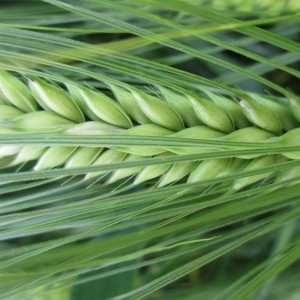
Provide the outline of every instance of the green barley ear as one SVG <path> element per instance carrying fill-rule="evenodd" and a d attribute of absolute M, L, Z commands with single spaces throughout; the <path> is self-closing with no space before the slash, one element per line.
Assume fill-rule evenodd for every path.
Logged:
<path fill-rule="evenodd" d="M 17 117 L 10 122 L 11 128 L 17 130 L 21 131 L 36 132 L 56 132 L 65 130 L 71 127 L 74 123 L 72 121 L 62 117 L 53 112 L 47 111 L 40 111 L 36 112 L 28 113 Z"/>
<path fill-rule="evenodd" d="M 190 100 L 194 110 L 200 120 L 209 127 L 227 133 L 234 131 L 234 126 L 230 117 L 226 112 L 214 103 L 206 99 L 192 95 L 187 95 L 189 100 Z"/>
<path fill-rule="evenodd" d="M 110 85 L 111 88 L 117 100 L 131 118 L 135 121 L 140 124 L 147 124 L 152 123 L 150 119 L 144 114 L 142 109 L 138 106 L 134 97 L 131 93 L 127 91 L 123 88 L 114 85 Z"/>
<path fill-rule="evenodd" d="M 118 126 L 122 128 L 129 128 L 133 126 L 130 119 L 120 105 L 108 97 L 104 94 L 98 91 L 93 91 L 84 87 L 74 86 L 73 85 L 72 89 L 77 91 L 77 97 L 74 99 L 77 100 L 80 94 L 81 99 L 79 105 L 80 107 L 80 103 L 84 102 L 89 109 L 93 114 L 97 116 L 98 120 L 101 120 L 113 125 Z"/>
<path fill-rule="evenodd" d="M 26 85 L 14 76 L 0 69 L 0 89 L 2 93 L 7 101 L 9 103 L 16 107 L 25 112 L 32 112 L 38 110 L 38 106 L 35 100 Z"/>
<path fill-rule="evenodd" d="M 131 92 L 136 100 L 136 102 L 139 107 L 148 118 L 154 123 L 171 130 L 178 131 L 184 128 L 183 122 L 180 117 L 174 109 L 170 105 L 163 101 L 155 97 L 142 92 L 137 90 L 132 89 Z"/>
<path fill-rule="evenodd" d="M 159 86 L 158 88 L 166 101 L 168 103 L 176 109 L 176 111 L 180 116 L 184 123 L 185 124 L 189 127 L 201 125 L 201 122 L 194 111 L 192 106 L 190 102 L 183 94 L 179 94 L 174 92 L 169 89 Z"/>
<path fill-rule="evenodd" d="M 266 107 L 261 103 L 249 97 L 246 98 L 240 101 L 240 104 L 243 109 L 244 113 L 249 120 L 251 122 L 261 128 L 275 134 L 280 134 L 282 130 L 281 122 L 280 121 L 273 111 Z"/>
<path fill-rule="evenodd" d="M 55 146 L 52 146 L 47 149 L 42 155 L 37 162 L 33 169 L 36 170 L 34 171 L 41 170 L 50 169 L 63 164 L 66 162 L 71 155 L 76 149 L 76 147 Z"/>
<path fill-rule="evenodd" d="M 163 127 L 161 127 L 155 124 L 145 124 L 143 125 L 139 125 L 129 129 L 125 132 L 124 131 L 124 135 L 137 136 L 164 136 L 169 135 L 173 133 L 174 132 L 170 130 Z M 161 153 L 166 152 L 166 150 L 161 148 L 143 147 L 118 147 L 119 150 L 125 152 L 136 155 L 145 156 L 149 156 L 156 155 Z"/>
<path fill-rule="evenodd" d="M 21 115 L 23 115 L 23 111 L 20 110 L 12 106 L 6 105 L 1 105 L 0 103 L 0 122 L 3 121 L 7 121 Z"/>
<path fill-rule="evenodd" d="M 250 126 L 250 123 L 244 114 L 242 109 L 238 104 L 231 100 L 226 98 L 226 97 L 219 96 L 211 92 L 207 91 L 203 91 L 214 103 L 227 112 L 227 113 L 231 118 L 233 122 L 234 125 L 238 128 L 242 128 Z"/>
<path fill-rule="evenodd" d="M 34 80 L 29 80 L 29 86 L 32 94 L 39 104 L 43 109 L 52 111 L 66 118 L 76 122 L 84 122 L 84 117 L 81 111 L 66 92 L 53 84 L 46 83 L 46 82 L 39 79 Z"/>

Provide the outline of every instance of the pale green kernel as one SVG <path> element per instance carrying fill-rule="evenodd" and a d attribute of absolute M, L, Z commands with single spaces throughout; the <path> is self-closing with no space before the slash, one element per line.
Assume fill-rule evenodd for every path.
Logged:
<path fill-rule="evenodd" d="M 14 106 L 25 112 L 32 112 L 38 110 L 37 104 L 26 85 L 14 76 L 0 69 L 0 89 L 2 93 L 5 97 L 8 102 Z"/>
<path fill-rule="evenodd" d="M 71 97 L 79 107 L 80 109 L 83 113 L 86 116 L 90 119 L 96 121 L 100 120 L 99 119 L 95 113 L 91 110 L 85 101 L 80 92 L 81 90 L 79 87 L 72 84 L 66 84 L 66 86 Z"/>
<path fill-rule="evenodd" d="M 195 112 L 201 121 L 208 126 L 219 131 L 227 133 L 232 132 L 234 128 L 232 121 L 229 115 L 222 109 L 214 103 L 206 99 L 203 99 L 199 97 L 188 95 L 188 97 L 192 104 Z"/>
<path fill-rule="evenodd" d="M 176 138 L 180 138 L 195 139 L 209 140 L 223 136 L 225 134 L 221 132 L 213 129 L 206 126 L 195 126 L 193 127 L 184 129 L 169 136 Z M 216 151 L 219 149 L 217 148 L 210 147 L 204 146 L 198 146 L 200 147 L 174 148 L 169 148 L 168 151 L 178 154 L 189 154 L 206 153 Z"/>
<path fill-rule="evenodd" d="M 9 156 L 6 156 L 2 158 L 0 156 L 0 169 L 10 167 L 12 164 L 14 157 L 13 155 Z M 3 184 L 7 183 L 5 182 L 1 182 L 0 185 Z"/>
<path fill-rule="evenodd" d="M 5 97 L 1 91 L 1 87 L 0 89 L 0 105 L 5 105 L 10 104 L 5 98 Z"/>
<path fill-rule="evenodd" d="M 292 98 L 288 98 L 288 103 L 291 111 L 298 122 L 299 124 L 300 122 L 300 99 L 295 96 L 295 97 Z"/>
<path fill-rule="evenodd" d="M 133 183 L 135 185 L 137 185 L 152 179 L 158 177 L 166 172 L 172 165 L 172 163 L 167 163 L 165 164 L 151 165 L 144 167 L 142 171 L 138 173 Z M 156 156 L 159 157 L 169 157 L 170 155 L 169 153 L 165 153 L 161 155 Z"/>
<path fill-rule="evenodd" d="M 163 101 L 153 96 L 144 93 L 140 91 L 132 90 L 131 92 L 135 98 L 137 103 L 139 107 L 148 118 L 154 123 L 171 130 L 178 131 L 184 128 L 183 123 L 180 117 L 174 109 L 170 105 Z"/>
<path fill-rule="evenodd" d="M 114 149 L 109 149 L 104 152 L 93 162 L 92 166 L 98 166 L 107 164 L 120 162 L 125 158 L 126 154 L 126 153 L 121 152 Z M 95 172 L 92 172 L 85 175 L 84 180 L 87 180 L 98 176 L 101 175 L 109 173 L 109 171 L 99 171 Z"/>
<path fill-rule="evenodd" d="M 52 111 L 66 118 L 76 122 L 84 122 L 84 117 L 81 111 L 77 105 L 64 90 L 52 84 L 47 83 L 41 80 L 36 80 L 34 81 L 29 81 L 29 86 L 32 93 L 34 97 L 43 109 Z"/>
<path fill-rule="evenodd" d="M 262 97 L 262 101 L 263 105 L 267 107 L 272 111 L 273 111 L 280 121 L 283 129 L 287 130 L 287 131 L 292 129 L 298 126 L 297 121 L 293 114 L 293 112 L 283 105 L 271 100 Z"/>
<path fill-rule="evenodd" d="M 283 182 L 287 180 L 289 180 L 296 179 L 292 181 L 288 183 L 287 182 L 287 186 L 291 186 L 300 183 L 300 165 L 287 169 L 281 171 L 276 178 L 275 182 Z"/>
<path fill-rule="evenodd" d="M 161 177 L 159 180 L 158 187 L 161 187 L 169 184 L 175 182 L 179 181 L 179 180 L 188 175 L 195 166 L 196 164 L 196 162 L 179 162 L 181 163 L 177 163 L 173 164 L 171 168 L 163 175 Z"/>
<path fill-rule="evenodd" d="M 204 92 L 210 97 L 210 98 L 213 102 L 226 111 L 229 116 L 230 116 L 232 120 L 234 125 L 238 128 L 243 128 L 251 125 L 250 124 L 250 123 L 243 113 L 243 111 L 239 105 L 233 101 L 225 97 L 219 96 L 211 92 L 207 91 Z"/>
<path fill-rule="evenodd" d="M 205 180 L 212 179 L 221 176 L 225 169 L 230 165 L 231 159 L 229 158 L 222 158 L 224 159 L 219 159 L 207 160 L 200 162 L 192 171 L 189 176 L 187 181 L 188 183 L 199 182 Z"/>
<path fill-rule="evenodd" d="M 14 118 L 20 115 L 23 115 L 24 113 L 24 112 L 12 106 L 6 105 L 0 105 L 0 122 L 6 121 Z"/>
<path fill-rule="evenodd" d="M 56 132 L 65 130 L 71 127 L 74 123 L 72 121 L 62 117 L 53 112 L 47 111 L 39 111 L 37 112 L 28 113 L 17 117 L 11 121 L 11 127 L 16 130 L 32 132 Z"/>
<path fill-rule="evenodd" d="M 250 162 L 244 167 L 242 171 L 244 172 L 258 170 L 271 166 L 275 165 L 277 163 L 285 161 L 283 160 L 285 159 L 281 156 L 277 155 L 269 155 L 261 157 L 248 161 Z M 239 178 L 234 181 L 232 189 L 235 191 L 239 190 L 249 185 L 259 181 L 267 178 L 275 172 L 265 172 L 256 175 L 246 176 L 241 177 L 243 178 Z"/>
<path fill-rule="evenodd" d="M 0 134 L 12 134 L 10 133 L 20 134 L 20 132 L 18 131 L 12 130 L 14 129 L 4 127 L 0 127 Z"/>
<path fill-rule="evenodd" d="M 276 115 L 268 108 L 261 104 L 255 100 L 250 98 L 240 100 L 240 104 L 243 109 L 244 113 L 249 120 L 251 122 L 259 127 L 275 134 L 280 134 L 282 130 L 282 127 L 280 121 Z"/>
<path fill-rule="evenodd" d="M 18 152 L 15 158 L 12 163 L 12 165 L 16 165 L 28 162 L 29 161 L 35 160 L 41 157 L 41 155 L 45 152 L 47 148 L 46 147 L 32 146 L 25 146 Z"/>
<path fill-rule="evenodd" d="M 161 127 L 155 124 L 145 124 L 143 125 L 139 125 L 127 130 L 124 134 L 125 135 L 136 136 L 145 136 L 149 137 L 154 136 L 165 136 L 170 134 L 173 133 L 171 130 Z M 136 155 L 145 156 L 149 156 L 156 155 L 167 151 L 165 149 L 152 147 L 146 146 L 148 147 L 118 147 L 118 150 L 132 154 Z"/>
<path fill-rule="evenodd" d="M 281 153 L 286 157 L 292 159 L 300 159 L 300 128 L 296 128 L 296 129 L 291 130 L 280 137 L 278 138 L 277 143 L 279 143 L 280 146 L 286 147 L 295 146 L 299 147 L 299 151 L 287 152 Z"/>
<path fill-rule="evenodd" d="M 103 148 L 89 147 L 81 147 L 76 150 L 68 160 L 65 165 L 65 168 L 73 168 L 87 166 L 91 165 L 100 154 L 103 150 Z"/>
<path fill-rule="evenodd" d="M 2 145 L 4 146 L 0 146 L 0 158 L 5 158 L 3 157 L 11 156 L 16 154 L 23 148 L 22 146 L 8 145 Z"/>
<path fill-rule="evenodd" d="M 140 124 L 147 124 L 152 123 L 150 119 L 146 116 L 137 104 L 135 99 L 134 96 L 123 88 L 113 85 L 111 85 L 111 88 L 115 95 L 117 99 L 117 100 L 131 118 Z"/>
<path fill-rule="evenodd" d="M 221 140 L 237 142 L 256 142 L 265 141 L 273 137 L 273 135 L 269 132 L 256 127 L 246 127 L 248 128 L 243 128 L 235 131 L 229 134 L 219 138 Z M 238 154 L 234 155 L 236 157 L 245 159 L 249 159 L 261 156 L 261 154 L 245 154 L 247 155 L 241 154 L 243 155 L 236 153 Z M 234 148 L 230 148 L 229 146 L 227 150 L 233 150 L 231 149 L 238 150 L 242 150 L 246 148 L 242 147 L 240 148 L 235 146 Z M 228 147 L 223 147 L 225 149 Z"/>
<path fill-rule="evenodd" d="M 184 123 L 185 124 L 189 127 L 200 125 L 201 125 L 201 122 L 194 111 L 192 106 L 191 104 L 183 94 L 179 94 L 174 92 L 169 89 L 162 87 L 159 86 L 159 90 L 160 90 L 167 103 L 168 103 L 176 109 L 176 111 L 180 116 Z"/>
<path fill-rule="evenodd" d="M 275 114 L 280 121 L 281 124 L 283 129 L 287 131 L 297 127 L 297 121 L 294 116 L 292 110 L 290 110 L 286 107 L 283 105 L 271 100 L 261 96 L 257 95 L 256 94 L 255 98 L 267 108 Z"/>
<path fill-rule="evenodd" d="M 77 124 L 70 128 L 65 131 L 65 133 L 75 135 L 110 135 L 121 134 L 125 132 L 125 129 L 120 128 L 101 121 L 88 121 L 90 122 L 86 122 L 79 124 Z"/>
<path fill-rule="evenodd" d="M 83 100 L 89 108 L 99 119 L 111 124 L 117 126 L 124 128 L 129 128 L 133 126 L 130 119 L 119 104 L 108 97 L 104 94 L 98 91 L 93 91 L 86 88 L 81 87 L 77 87 L 80 94 Z"/>
<path fill-rule="evenodd" d="M 211 128 L 206 126 L 195 126 L 193 127 L 187 128 L 180 131 L 172 134 L 171 136 L 175 138 L 180 138 L 199 139 L 210 139 L 217 138 L 225 135 L 224 134 L 224 133 Z"/>
<path fill-rule="evenodd" d="M 143 168 L 140 166 L 135 166 L 137 167 L 120 168 L 122 169 L 115 170 L 109 178 L 106 183 L 109 184 L 110 184 L 122 179 L 127 178 L 134 175 L 135 174 L 136 174 Z M 132 155 L 127 155 L 124 160 L 124 162 L 132 162 L 141 160 L 146 159 L 142 156 Z"/>
<path fill-rule="evenodd" d="M 274 137 L 272 136 L 274 135 L 269 132 L 256 127 L 249 127 L 245 128 L 242 128 L 220 138 L 220 139 L 228 141 L 247 142 L 255 142 L 264 141 L 268 139 Z"/>
<path fill-rule="evenodd" d="M 34 167 L 33 169 L 36 171 L 41 170 L 50 169 L 60 165 L 64 164 L 76 149 L 76 147 L 55 146 L 52 146 L 47 149 L 42 155 L 39 159 L 37 163 Z"/>

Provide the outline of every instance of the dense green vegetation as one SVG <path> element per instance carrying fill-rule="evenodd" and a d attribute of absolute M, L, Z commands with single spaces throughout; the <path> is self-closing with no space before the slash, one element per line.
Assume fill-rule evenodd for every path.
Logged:
<path fill-rule="evenodd" d="M 299 1 L 258 1 L 152 0 L 77 0 L 73 1 L 43 0 L 1 1 L 0 8 L 0 234 L 0 298 L 7 300 L 32 299 L 84 300 L 95 299 L 229 299 L 233 300 L 300 299 L 299 272 L 300 244 L 299 235 L 300 155 L 299 38 L 300 8 Z"/>

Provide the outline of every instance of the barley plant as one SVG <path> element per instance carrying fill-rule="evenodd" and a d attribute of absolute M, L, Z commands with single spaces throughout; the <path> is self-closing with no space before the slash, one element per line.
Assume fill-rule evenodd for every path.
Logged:
<path fill-rule="evenodd" d="M 300 154 L 299 39 L 300 1 L 244 0 L 207 1 L 203 0 L 79 0 L 73 1 L 51 0 L 28 0 L 24 1 L 3 1 L 0 5 L 0 201 L 1 206 L 0 299 L 13 300 L 176 299 L 258 300 L 269 299 L 300 299 L 299 278 L 300 241 L 299 236 Z"/>

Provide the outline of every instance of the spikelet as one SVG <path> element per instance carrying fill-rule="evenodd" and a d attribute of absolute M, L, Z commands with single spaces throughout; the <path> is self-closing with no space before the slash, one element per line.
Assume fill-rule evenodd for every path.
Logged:
<path fill-rule="evenodd" d="M 127 112 L 131 119 L 140 124 L 148 124 L 152 123 L 150 119 L 148 118 L 140 107 L 136 102 L 136 100 L 133 94 L 127 91 L 123 88 L 114 85 L 110 85 L 112 90 L 113 91 L 115 95 L 117 100 L 124 109 Z"/>
<path fill-rule="evenodd" d="M 263 129 L 272 133 L 276 134 L 280 134 L 282 131 L 282 126 L 279 119 L 274 112 L 257 101 L 249 97 L 246 98 L 239 102 L 244 111 L 244 113 L 250 122 Z"/>
<path fill-rule="evenodd" d="M 194 96 L 188 95 L 188 99 L 190 100 L 194 110 L 196 114 L 203 123 L 212 128 L 222 132 L 227 133 L 234 131 L 234 126 L 232 120 L 228 114 L 214 103 L 202 98 Z"/>
<path fill-rule="evenodd" d="M 282 145 L 283 146 L 290 147 L 288 146 L 298 147 L 299 151 L 287 152 L 281 153 L 286 157 L 292 159 L 300 159 L 300 128 L 296 128 L 286 133 L 279 138 L 278 139 L 278 143 Z"/>
<path fill-rule="evenodd" d="M 71 168 L 82 167 L 91 165 L 100 154 L 103 150 L 103 148 L 87 147 L 81 147 L 77 149 L 76 149 L 68 159 L 63 167 L 67 168 Z"/>
<path fill-rule="evenodd" d="M 235 127 L 240 128 L 251 126 L 250 122 L 247 120 L 246 116 L 242 113 L 242 109 L 238 104 L 234 102 L 229 99 L 220 96 L 208 91 L 204 91 L 205 94 L 217 105 L 222 109 L 227 112 L 228 115 L 230 116 L 231 120 L 235 126 Z"/>
<path fill-rule="evenodd" d="M 125 158 L 126 154 L 126 153 L 121 152 L 114 149 L 109 149 L 100 154 L 102 155 L 100 155 L 93 163 L 92 166 L 102 165 L 112 163 L 119 162 L 123 160 Z M 97 177 L 101 175 L 109 173 L 106 171 L 99 171 L 97 172 L 92 172 L 85 175 L 84 180 L 88 180 L 92 178 Z"/>
<path fill-rule="evenodd" d="M 222 172 L 230 165 L 231 159 L 230 159 L 224 158 L 226 159 L 219 159 L 207 160 L 199 163 L 197 167 L 194 168 L 192 172 L 191 172 L 187 181 L 189 183 L 195 182 L 199 182 L 205 180 L 214 178 L 220 176 L 222 176 Z"/>
<path fill-rule="evenodd" d="M 174 109 L 170 105 L 155 97 L 142 92 L 136 90 L 132 90 L 131 92 L 135 98 L 136 102 L 139 107 L 143 112 L 152 122 L 168 129 L 176 131 L 180 130 L 184 128 L 183 123 L 180 117 Z"/>
<path fill-rule="evenodd" d="M 75 150 L 76 150 L 76 147 L 51 146 L 42 155 L 37 162 L 33 169 L 37 171 L 39 170 L 43 170 L 53 168 L 60 165 L 64 164 Z"/>
<path fill-rule="evenodd" d="M 66 92 L 52 84 L 49 84 L 44 81 L 36 79 L 29 81 L 29 86 L 32 94 L 41 107 L 46 110 L 50 110 L 62 116 L 75 122 L 84 122 L 84 117 L 82 113 L 76 104 Z"/>
<path fill-rule="evenodd" d="M 142 168 L 138 166 L 136 167 L 132 167 L 119 169 L 113 172 L 109 178 L 106 183 L 109 184 L 125 178 L 128 178 L 138 173 L 141 169 Z M 131 162 L 138 161 L 144 159 L 144 157 L 143 156 L 133 155 L 127 155 L 123 161 L 126 162 Z"/>
<path fill-rule="evenodd" d="M 12 119 L 13 119 L 18 116 L 23 115 L 23 112 L 17 108 L 12 106 L 6 105 L 0 105 L 0 122 L 8 121 Z"/>
<path fill-rule="evenodd" d="M 158 177 L 165 173 L 172 165 L 171 163 L 168 163 L 164 164 L 152 165 L 144 167 L 137 175 L 133 183 L 135 185 L 137 185 L 147 181 Z M 167 157 L 171 154 L 167 153 L 163 153 L 163 154 L 158 155 L 158 157 Z"/>
<path fill-rule="evenodd" d="M 223 136 L 224 134 L 216 130 L 210 128 L 206 126 L 194 126 L 196 127 L 191 127 L 180 131 L 170 135 L 170 137 L 180 138 L 197 139 L 208 140 L 217 138 Z M 209 147 L 198 147 L 178 148 L 173 147 L 168 149 L 171 152 L 178 154 L 189 154 L 206 153 L 216 151 L 216 149 Z"/>
<path fill-rule="evenodd" d="M 203 124 L 200 120 L 193 109 L 193 107 L 189 100 L 182 94 L 179 94 L 174 92 L 169 89 L 162 87 L 158 87 L 163 96 L 167 103 L 174 107 L 174 108 L 181 118 L 188 128 L 189 127 L 197 126 Z"/>
<path fill-rule="evenodd" d="M 143 135 L 152 136 L 165 136 L 170 134 L 173 133 L 172 131 L 154 124 L 146 124 L 142 125 L 136 126 L 128 130 L 124 133 L 124 135 L 143 136 Z M 150 156 L 159 154 L 164 152 L 167 150 L 160 148 L 159 148 L 137 147 L 118 147 L 119 150 L 125 152 L 136 155 L 146 156 Z"/>
<path fill-rule="evenodd" d="M 0 86 L 1 94 L 5 96 L 4 100 L 8 103 L 25 112 L 32 112 L 37 110 L 38 108 L 37 104 L 29 90 L 23 82 L 18 79 L 7 72 L 0 70 Z"/>
<path fill-rule="evenodd" d="M 173 164 L 171 168 L 164 174 L 163 174 L 159 180 L 158 186 L 160 187 L 176 182 L 180 180 L 189 174 L 196 165 L 198 163 L 194 162 L 183 162 L 181 163 L 177 163 Z"/>
<path fill-rule="evenodd" d="M 277 163 L 286 161 L 287 160 L 283 157 L 278 155 L 270 155 L 261 157 L 252 160 L 243 168 L 243 172 L 252 171 L 262 169 L 266 167 L 274 165 Z M 269 176 L 273 175 L 273 172 L 266 172 L 255 175 L 253 175 L 241 178 L 235 180 L 232 189 L 235 191 L 239 190 L 249 185 L 259 181 L 263 179 L 265 179 Z"/>
<path fill-rule="evenodd" d="M 86 88 L 77 86 L 73 86 L 72 89 L 74 90 L 76 89 L 78 95 L 75 100 L 81 97 L 80 103 L 85 103 L 86 107 L 100 120 L 104 121 L 110 124 L 124 128 L 130 128 L 132 125 L 131 121 L 121 106 L 111 99 L 102 93 L 93 91 Z"/>
<path fill-rule="evenodd" d="M 11 121 L 11 128 L 19 131 L 36 132 L 54 132 L 63 131 L 72 126 L 70 125 L 74 125 L 74 122 L 60 116 L 53 112 L 49 111 L 39 111 L 25 114 L 18 116 Z"/>

